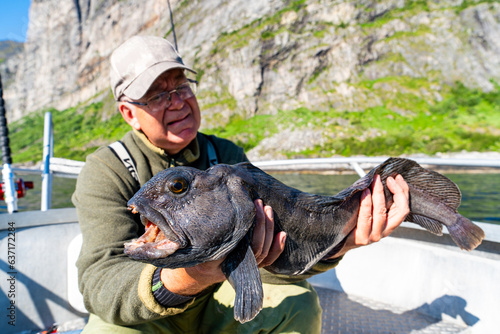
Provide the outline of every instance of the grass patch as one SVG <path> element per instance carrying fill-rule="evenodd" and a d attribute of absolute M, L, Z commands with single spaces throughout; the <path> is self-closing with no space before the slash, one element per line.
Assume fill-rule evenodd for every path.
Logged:
<path fill-rule="evenodd" d="M 52 116 L 54 136 L 54 156 L 83 161 L 88 154 L 94 151 L 98 147 L 121 138 L 129 129 L 119 113 L 115 112 L 105 120 L 103 120 L 104 102 L 98 102 L 82 107 L 70 108 L 62 111 L 51 109 L 33 113 L 9 125 L 12 156 L 14 163 L 35 162 L 42 160 L 44 119 L 45 112 L 51 112 Z"/>
<path fill-rule="evenodd" d="M 237 109 L 237 101 L 235 97 L 229 93 L 228 89 L 224 89 L 220 94 L 216 92 L 211 92 L 206 90 L 204 91 L 200 91 L 197 95 L 199 100 L 203 99 L 205 101 L 210 101 L 203 104 L 201 110 L 207 110 L 211 108 L 219 106 L 223 106 L 229 110 L 234 111 Z"/>
<path fill-rule="evenodd" d="M 238 115 L 235 115 L 230 118 L 229 124 L 203 131 L 204 133 L 217 135 L 217 136 L 229 139 L 245 149 L 247 151 L 253 148 L 265 138 L 273 135 L 278 132 L 278 125 L 275 121 L 277 117 L 270 115 L 257 115 L 249 119 L 245 119 Z"/>

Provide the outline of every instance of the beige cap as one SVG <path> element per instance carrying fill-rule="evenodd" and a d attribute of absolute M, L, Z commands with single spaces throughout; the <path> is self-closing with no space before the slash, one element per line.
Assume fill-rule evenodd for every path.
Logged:
<path fill-rule="evenodd" d="M 135 100 L 142 98 L 146 93 L 154 81 L 163 73 L 168 70 L 176 68 L 186 69 L 196 74 L 194 70 L 184 65 L 181 57 L 170 42 L 160 37 L 152 36 L 134 36 L 126 41 L 113 52 L 110 58 L 111 67 L 110 76 L 111 87 L 115 98 L 117 100 L 123 95 Z"/>

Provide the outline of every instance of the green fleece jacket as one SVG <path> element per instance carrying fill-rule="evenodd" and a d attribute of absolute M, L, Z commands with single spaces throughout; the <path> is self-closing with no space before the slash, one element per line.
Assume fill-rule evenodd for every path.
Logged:
<path fill-rule="evenodd" d="M 127 202 L 143 184 L 160 171 L 173 166 L 189 166 L 204 170 L 208 168 L 207 136 L 199 133 L 196 139 L 185 149 L 175 156 L 169 156 L 161 149 L 151 144 L 142 132 L 131 131 L 122 139 L 137 167 L 140 185 L 134 179 L 122 162 L 108 147 L 104 147 L 89 155 L 77 181 L 76 189 L 72 199 L 77 210 L 83 239 L 82 249 L 77 263 L 80 289 L 84 298 L 85 306 L 89 312 L 95 314 L 105 321 L 121 325 L 132 325 L 174 315 L 182 312 L 195 303 L 196 299 L 174 307 L 165 307 L 157 302 L 151 290 L 152 277 L 156 267 L 132 260 L 124 254 L 124 242 L 139 236 L 145 231 L 139 220 L 139 215 L 133 215 L 127 208 Z M 219 163 L 233 164 L 247 160 L 242 148 L 226 140 L 210 136 L 217 152 Z M 285 284 L 301 280 L 334 267 L 338 262 L 320 263 L 305 275 L 297 277 L 279 277 L 261 269 L 263 281 L 268 283 Z"/>

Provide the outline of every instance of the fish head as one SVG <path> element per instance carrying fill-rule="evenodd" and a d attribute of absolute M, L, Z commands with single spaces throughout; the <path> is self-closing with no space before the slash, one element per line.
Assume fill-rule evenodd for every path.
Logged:
<path fill-rule="evenodd" d="M 129 209 L 141 215 L 141 221 L 147 227 L 144 235 L 125 244 L 125 252 L 129 257 L 161 267 L 173 268 L 190 266 L 221 258 L 228 254 L 251 229 L 255 218 L 255 207 L 249 190 L 245 183 L 232 172 L 232 166 L 218 165 L 206 171 L 202 171 L 189 167 L 176 167 L 167 169 L 157 174 L 142 187 L 128 202 Z"/>

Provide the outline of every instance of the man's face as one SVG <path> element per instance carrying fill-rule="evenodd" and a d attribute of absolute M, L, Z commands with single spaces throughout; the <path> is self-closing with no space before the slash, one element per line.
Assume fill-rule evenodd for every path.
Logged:
<path fill-rule="evenodd" d="M 183 100 L 176 92 L 171 94 L 171 105 L 163 110 L 152 111 L 148 106 L 140 106 L 124 102 L 119 102 L 119 109 L 127 123 L 137 130 L 142 130 L 154 145 L 163 149 L 169 154 L 176 154 L 188 145 L 195 137 L 200 126 L 201 118 L 199 107 L 195 96 Z M 162 74 L 152 85 L 144 97 L 139 100 L 139 102 L 145 102 L 152 97 L 160 93 L 172 91 L 181 84 L 187 81 L 184 71 L 180 69 L 173 69 Z M 131 100 L 126 97 L 122 100 Z"/>

